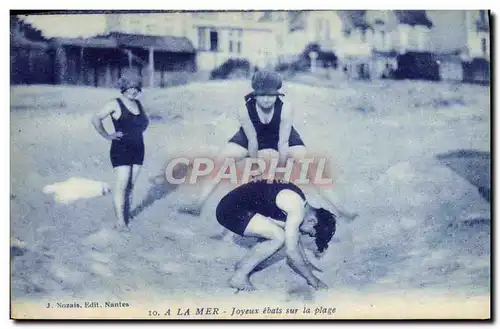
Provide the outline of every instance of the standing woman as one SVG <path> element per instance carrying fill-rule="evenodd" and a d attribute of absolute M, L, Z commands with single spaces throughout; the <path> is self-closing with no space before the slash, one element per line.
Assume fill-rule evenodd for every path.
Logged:
<path fill-rule="evenodd" d="M 148 117 L 144 111 L 141 103 L 137 100 L 142 91 L 142 84 L 141 77 L 135 72 L 129 70 L 124 72 L 118 82 L 121 93 L 119 97 L 107 103 L 102 110 L 93 116 L 92 121 L 93 125 L 99 134 L 106 139 L 111 141 L 110 154 L 111 163 L 114 169 L 116 182 L 114 186 L 113 195 L 114 206 L 117 218 L 117 223 L 116 228 L 121 229 L 128 229 L 129 212 L 132 201 L 132 194 L 134 185 L 143 164 L 145 149 L 144 144 L 143 133 L 146 129 L 149 123 Z M 115 129 L 114 133 L 108 134 L 103 125 L 102 121 L 110 115 Z"/>

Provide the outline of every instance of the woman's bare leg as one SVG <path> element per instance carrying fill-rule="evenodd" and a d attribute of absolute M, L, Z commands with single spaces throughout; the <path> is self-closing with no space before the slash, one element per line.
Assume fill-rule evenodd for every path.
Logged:
<path fill-rule="evenodd" d="M 115 176 L 115 186 L 113 192 L 113 199 L 115 211 L 117 217 L 117 221 L 115 227 L 119 229 L 127 229 L 129 210 L 127 206 L 128 201 L 127 198 L 127 192 L 130 182 L 132 167 L 130 166 L 119 166 L 114 168 Z"/>
<path fill-rule="evenodd" d="M 239 262 L 233 275 L 228 282 L 230 286 L 239 290 L 255 290 L 249 279 L 250 273 L 260 264 L 279 250 L 284 245 L 285 237 L 284 229 L 273 223 L 271 219 L 270 219 L 259 214 L 253 216 L 244 232 L 244 236 L 248 236 L 259 237 L 267 239 L 266 241 L 259 243 L 251 249 L 244 259 Z"/>
<path fill-rule="evenodd" d="M 129 203 L 128 204 L 130 208 L 132 208 L 133 200 L 133 193 L 135 185 L 136 182 L 141 170 L 142 167 L 143 166 L 134 164 L 132 167 L 131 176 L 131 178 L 129 184 L 128 195 L 128 199 Z"/>
<path fill-rule="evenodd" d="M 207 179 L 202 183 L 200 188 L 201 190 L 194 203 L 182 206 L 181 211 L 189 213 L 195 215 L 200 215 L 202 209 L 206 201 L 209 197 L 212 192 L 218 184 L 218 181 L 215 179 Z M 218 165 L 222 165 L 226 159 L 233 158 L 235 162 L 244 159 L 248 154 L 248 150 L 241 146 L 237 144 L 233 143 L 228 143 L 221 151 L 219 156 L 217 157 L 216 162 Z"/>

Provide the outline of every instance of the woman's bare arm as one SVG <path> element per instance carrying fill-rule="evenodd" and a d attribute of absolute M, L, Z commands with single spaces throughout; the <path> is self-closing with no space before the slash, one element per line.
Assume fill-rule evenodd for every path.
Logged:
<path fill-rule="evenodd" d="M 115 139 L 122 137 L 124 135 L 120 132 L 116 132 L 113 134 L 109 134 L 105 129 L 102 122 L 105 118 L 116 113 L 119 109 L 117 109 L 116 102 L 108 102 L 100 111 L 93 115 L 92 119 L 92 123 L 97 132 L 104 138 L 108 140 Z"/>
<path fill-rule="evenodd" d="M 247 137 L 248 141 L 248 150 L 250 158 L 257 158 L 258 154 L 258 145 L 257 134 L 248 114 L 246 108 L 242 107 L 238 113 L 238 119 Z"/>
<path fill-rule="evenodd" d="M 278 149 L 279 155 L 279 165 L 285 165 L 288 155 L 289 144 L 289 140 L 293 123 L 293 111 L 290 105 L 283 105 L 280 124 L 279 133 Z"/>

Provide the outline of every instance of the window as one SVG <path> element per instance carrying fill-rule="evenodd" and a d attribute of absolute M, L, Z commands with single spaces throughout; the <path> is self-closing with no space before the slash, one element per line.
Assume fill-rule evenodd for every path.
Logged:
<path fill-rule="evenodd" d="M 276 41 L 277 47 L 281 49 L 283 46 L 284 45 L 283 40 L 283 36 L 281 35 L 277 35 L 276 37 Z"/>
<path fill-rule="evenodd" d="M 485 23 L 486 21 L 486 11 L 484 10 L 480 10 L 479 13 L 479 18 L 481 23 Z"/>
<path fill-rule="evenodd" d="M 233 51 L 233 32 L 231 29 L 229 32 L 229 53 L 232 53 Z"/>
<path fill-rule="evenodd" d="M 426 40 L 426 36 L 424 32 L 420 33 L 419 34 L 419 49 L 423 51 L 424 49 L 425 51 Z"/>
<path fill-rule="evenodd" d="M 486 38 L 482 37 L 484 38 L 481 38 L 481 50 L 483 55 L 486 55 L 487 53 L 487 42 Z"/>
<path fill-rule="evenodd" d="M 229 34 L 229 52 L 231 53 L 235 52 L 236 53 L 241 53 L 241 45 L 242 31 L 240 30 L 230 30 L 228 36 Z"/>
<path fill-rule="evenodd" d="M 408 34 L 406 30 L 402 29 L 400 31 L 400 47 L 402 50 L 406 50 L 408 46 Z"/>
<path fill-rule="evenodd" d="M 218 51 L 218 35 L 217 31 L 210 31 L 210 51 Z"/>
<path fill-rule="evenodd" d="M 155 28 L 154 24 L 146 24 L 145 29 L 145 30 L 147 33 L 148 34 L 153 34 L 155 30 Z"/>
<path fill-rule="evenodd" d="M 366 42 L 367 40 L 367 30 L 365 29 L 361 29 L 361 42 Z"/>
<path fill-rule="evenodd" d="M 254 12 L 250 11 L 248 11 L 240 13 L 242 14 L 242 18 L 245 20 L 253 20 L 254 18 Z"/>
<path fill-rule="evenodd" d="M 238 37 L 237 42 L 237 53 L 240 54 L 241 54 L 242 50 L 242 37 L 243 33 L 240 29 L 237 33 Z"/>
<path fill-rule="evenodd" d="M 133 17 L 130 17 L 128 23 L 128 29 L 130 32 L 131 33 L 138 33 L 138 34 L 142 33 L 141 25 L 141 21 L 137 18 Z"/>
<path fill-rule="evenodd" d="M 192 13 L 192 16 L 197 19 L 207 20 L 216 19 L 218 18 L 218 13 L 216 12 L 194 12 L 196 13 Z"/>
<path fill-rule="evenodd" d="M 416 41 L 417 45 L 416 43 L 417 50 L 422 51 L 424 51 L 426 47 L 426 43 L 427 35 L 425 28 L 419 28 L 415 27 L 414 29 L 414 33 Z"/>
<path fill-rule="evenodd" d="M 365 38 L 365 42 L 369 43 L 370 45 L 373 44 L 374 35 L 374 31 L 370 29 L 366 29 L 368 30 L 365 30 L 366 37 Z"/>
<path fill-rule="evenodd" d="M 322 33 L 323 27 L 323 20 L 321 19 L 317 19 L 316 22 L 316 40 L 321 40 Z"/>
<path fill-rule="evenodd" d="M 198 30 L 198 49 L 204 51 L 202 50 L 207 50 L 207 37 L 206 39 L 207 33 L 207 28 L 203 27 L 199 27 Z"/>
<path fill-rule="evenodd" d="M 386 33 L 385 31 L 380 31 L 381 45 L 381 46 L 384 50 L 386 47 L 387 38 Z"/>

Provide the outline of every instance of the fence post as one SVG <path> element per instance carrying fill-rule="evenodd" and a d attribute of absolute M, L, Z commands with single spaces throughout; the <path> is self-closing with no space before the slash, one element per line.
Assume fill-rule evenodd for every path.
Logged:
<path fill-rule="evenodd" d="M 129 68 L 133 67 L 132 66 L 132 51 L 129 49 L 127 49 L 128 60 Z"/>
<path fill-rule="evenodd" d="M 85 84 L 84 77 L 84 62 L 83 64 L 84 56 L 84 47 L 82 46 L 80 50 L 80 62 L 79 79 L 79 83 L 80 85 L 84 85 Z"/>
<path fill-rule="evenodd" d="M 150 74 L 149 78 L 150 78 L 149 85 L 152 89 L 154 87 L 155 83 L 155 74 L 154 51 L 154 47 L 149 47 L 149 74 Z"/>
<path fill-rule="evenodd" d="M 56 50 L 56 54 L 55 58 L 56 62 L 56 84 L 64 84 L 68 81 L 66 81 L 67 69 L 67 59 L 65 51 L 63 47 L 62 46 L 58 46 Z"/>
<path fill-rule="evenodd" d="M 35 83 L 38 81 L 36 81 L 38 77 L 36 77 L 33 71 L 33 58 L 32 49 L 28 49 L 28 69 L 29 75 L 31 78 L 29 82 L 31 85 L 31 83 Z"/>
<path fill-rule="evenodd" d="M 318 57 L 318 53 L 314 51 L 311 51 L 309 54 L 311 61 L 311 65 L 310 69 L 313 74 L 316 70 L 317 63 L 316 61 Z"/>

